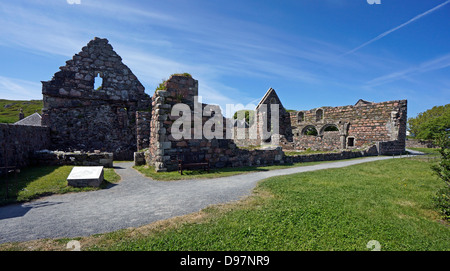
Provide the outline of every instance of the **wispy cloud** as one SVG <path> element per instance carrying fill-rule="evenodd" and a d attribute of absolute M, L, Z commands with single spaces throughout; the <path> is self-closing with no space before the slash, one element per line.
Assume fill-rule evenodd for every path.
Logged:
<path fill-rule="evenodd" d="M 24 80 L 19 79 L 0 76 L 0 96 L 4 99 L 18 100 L 33 99 L 42 99 L 41 94 L 40 96 L 41 90 L 41 84 L 36 82 L 32 82 Z"/>
<path fill-rule="evenodd" d="M 402 79 L 408 79 L 413 76 L 416 75 L 428 72 L 442 69 L 450 67 L 450 54 L 444 55 L 420 64 L 420 65 L 399 71 L 388 74 L 371 80 L 367 82 L 366 86 L 376 86 L 381 85 Z"/>
<path fill-rule="evenodd" d="M 72 5 L 75 4 L 80 5 L 81 4 L 81 0 L 66 0 L 68 4 Z"/>
<path fill-rule="evenodd" d="M 424 17 L 432 13 L 450 3 L 450 0 L 448 0 L 443 3 L 425 12 L 418 15 L 406 22 L 383 33 L 372 39 L 347 52 L 341 55 L 341 57 L 344 56 L 351 54 L 375 42 L 392 33 Z"/>

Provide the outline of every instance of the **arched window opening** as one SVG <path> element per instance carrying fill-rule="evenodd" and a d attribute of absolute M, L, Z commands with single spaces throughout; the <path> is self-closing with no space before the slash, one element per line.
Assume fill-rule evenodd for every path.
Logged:
<path fill-rule="evenodd" d="M 318 133 L 315 127 L 313 126 L 309 126 L 305 127 L 302 131 L 302 135 L 317 136 L 318 134 Z"/>
<path fill-rule="evenodd" d="M 326 127 L 325 126 L 324 132 L 326 132 L 339 131 L 338 127 L 334 125 L 330 125 Z"/>

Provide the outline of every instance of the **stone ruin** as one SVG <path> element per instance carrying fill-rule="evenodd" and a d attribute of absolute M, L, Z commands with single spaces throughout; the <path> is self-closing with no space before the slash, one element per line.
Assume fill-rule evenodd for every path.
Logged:
<path fill-rule="evenodd" d="M 151 99 L 144 91 L 144 87 L 128 67 L 123 63 L 121 58 L 113 49 L 106 39 L 95 38 L 61 68 L 50 81 L 42 82 L 42 89 L 44 105 L 42 119 L 42 124 L 51 128 L 52 147 L 61 150 L 80 150 L 91 151 L 98 150 L 114 153 L 114 158 L 120 160 L 131 159 L 136 149 L 136 112 L 150 110 Z M 95 80 L 100 81 L 99 87 L 94 88 Z"/>
<path fill-rule="evenodd" d="M 252 124 L 233 121 L 223 117 L 218 107 L 198 102 L 198 81 L 187 74 L 172 75 L 151 97 L 144 92 L 144 87 L 113 49 L 106 39 L 95 38 L 59 70 L 50 81 L 44 81 L 42 89 L 44 104 L 41 127 L 0 124 L 0 136 L 2 140 L 0 162 L 5 165 L 26 166 L 40 160 L 44 164 L 51 164 L 52 157 L 57 157 L 59 163 L 92 163 L 97 159 L 109 165 L 112 159 L 108 153 L 114 154 L 114 160 L 133 160 L 155 167 L 156 172 L 177 170 L 177 156 L 181 153 L 189 153 L 201 159 L 209 160 L 213 168 L 265 165 L 302 161 L 335 159 L 384 154 L 399 154 L 405 152 L 407 100 L 374 103 L 360 100 L 353 106 L 329 107 L 295 111 L 285 109 L 275 90 L 270 87 L 255 109 L 255 120 Z M 224 126 L 214 128 L 214 134 L 219 138 L 207 138 L 203 135 L 191 139 L 177 138 L 172 132 L 171 127 L 181 116 L 171 114 L 174 105 L 184 103 L 192 112 L 190 117 L 199 121 L 188 130 L 194 135 L 213 118 Z M 341 154 L 319 155 L 303 158 L 286 156 L 282 150 L 300 151 L 305 149 L 320 150 L 340 150 Z M 271 123 L 270 111 L 265 112 L 261 108 L 279 107 L 277 132 L 266 128 L 272 125 L 262 121 L 266 116 Z M 248 138 L 229 137 L 230 124 L 234 136 L 238 130 L 249 136 L 252 129 L 258 131 L 256 137 Z M 194 111 L 197 104 L 201 109 L 202 114 Z M 76 152 L 75 156 L 64 152 Z M 359 148 L 360 152 L 350 151 Z"/>

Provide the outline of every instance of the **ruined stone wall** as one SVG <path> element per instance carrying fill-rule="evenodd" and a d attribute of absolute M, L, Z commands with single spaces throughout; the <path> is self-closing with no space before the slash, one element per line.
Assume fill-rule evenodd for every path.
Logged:
<path fill-rule="evenodd" d="M 50 144 L 50 130 L 48 127 L 30 126 L 4 124 L 0 124 L 0 167 L 11 166 L 16 166 L 20 168 L 26 167 L 32 163 L 32 154 L 36 151 L 49 148 Z"/>
<path fill-rule="evenodd" d="M 286 148 L 299 149 L 344 149 L 359 148 L 381 142 L 393 142 L 396 147 L 391 147 L 390 149 L 400 150 L 405 148 L 407 113 L 407 101 L 404 100 L 376 103 L 363 103 L 353 106 L 329 107 L 323 107 L 309 110 L 290 113 L 290 118 L 293 129 L 293 142 Z M 315 129 L 318 134 L 315 136 L 307 135 L 307 130 Z M 325 132 L 330 126 L 339 131 L 333 132 Z"/>
<path fill-rule="evenodd" d="M 143 112 L 139 111 L 137 112 L 136 113 L 136 123 L 137 151 L 140 151 L 149 148 L 150 140 L 150 128 L 151 116 L 151 112 Z"/>
<path fill-rule="evenodd" d="M 128 67 L 122 63 L 121 58 L 113 49 L 106 39 L 95 38 L 61 68 L 50 81 L 42 82 L 43 86 L 42 90 L 44 103 L 43 116 L 43 124 L 51 128 L 51 134 L 52 148 L 67 151 L 73 150 L 88 151 L 100 150 L 114 153 L 115 159 L 133 159 L 133 154 L 137 149 L 136 126 L 136 111 L 150 109 L 151 98 L 145 93 L 142 85 Z M 94 81 L 99 79 L 102 83 L 99 88 L 94 89 Z"/>
<path fill-rule="evenodd" d="M 362 157 L 375 156 L 379 155 L 377 147 L 374 144 L 373 146 L 360 151 L 355 151 L 345 150 L 340 152 L 334 153 L 326 153 L 310 154 L 304 155 L 298 154 L 300 155 L 286 156 L 285 159 L 286 163 L 298 163 L 307 162 L 328 161 L 358 158 Z"/>
<path fill-rule="evenodd" d="M 437 148 L 437 147 L 432 140 L 427 140 L 411 139 L 407 139 L 406 142 L 406 147 L 409 148 Z"/>
<path fill-rule="evenodd" d="M 233 132 L 234 136 L 233 141 L 238 147 L 247 147 L 260 146 L 261 144 L 261 139 L 258 137 L 252 137 L 251 134 L 250 129 L 252 128 L 238 127 L 233 127 Z"/>
<path fill-rule="evenodd" d="M 282 141 L 281 144 L 284 150 L 304 150 L 308 149 L 313 150 L 332 150 L 339 149 L 341 144 L 340 133 L 336 131 L 328 131 L 324 132 L 322 136 L 306 135 L 298 135 L 300 136 L 295 135 L 293 138 L 293 142 Z"/>
<path fill-rule="evenodd" d="M 213 106 L 210 109 L 207 104 L 197 103 L 201 112 L 195 112 L 195 102 L 194 97 L 198 95 L 198 81 L 188 76 L 173 76 L 165 82 L 165 90 L 160 90 L 156 91 L 153 97 L 150 144 L 149 150 L 145 152 L 145 159 L 147 164 L 154 166 L 156 171 L 171 171 L 179 169 L 177 159 L 180 154 L 188 154 L 195 157 L 199 160 L 208 159 L 212 168 L 233 167 L 283 163 L 283 153 L 280 148 L 275 148 L 268 150 L 251 150 L 239 149 L 234 142 L 227 134 L 227 126 L 228 120 L 222 116 L 217 107 Z M 172 132 L 172 126 L 181 116 L 176 115 L 172 116 L 172 107 L 179 103 L 185 104 L 190 108 L 191 128 L 191 139 L 182 138 L 178 139 Z M 210 112 L 214 109 L 215 113 L 214 116 L 219 118 L 222 127 L 215 127 L 214 131 L 217 135 L 221 135 L 222 139 L 218 138 L 206 138 L 202 130 L 211 120 L 212 115 L 207 114 L 203 111 Z M 195 134 L 200 134 L 200 137 L 196 138 Z"/>
<path fill-rule="evenodd" d="M 87 153 L 78 151 L 74 152 L 51 151 L 47 150 L 41 150 L 33 153 L 32 158 L 32 162 L 34 165 L 49 166 L 60 166 L 64 165 L 83 166 L 103 166 L 109 168 L 113 167 L 113 153 Z"/>
<path fill-rule="evenodd" d="M 291 124 L 290 115 L 283 106 L 281 101 L 274 89 L 270 88 L 260 102 L 256 108 L 256 121 L 254 125 L 258 126 L 257 127 L 258 139 L 261 145 L 278 144 L 285 141 L 292 141 L 292 129 Z M 277 123 L 272 123 L 272 107 L 278 110 L 278 118 L 273 117 Z M 278 137 L 278 142 L 273 142 L 273 136 Z M 278 130 L 277 132 L 275 128 L 277 126 Z"/>

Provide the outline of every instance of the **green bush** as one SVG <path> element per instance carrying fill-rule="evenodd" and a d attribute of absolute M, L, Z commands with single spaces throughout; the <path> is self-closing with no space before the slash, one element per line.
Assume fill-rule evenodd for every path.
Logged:
<path fill-rule="evenodd" d="M 437 135 L 445 131 L 450 128 L 450 104 L 447 104 L 443 106 L 436 106 L 426 111 L 421 113 L 417 117 L 408 119 L 408 126 L 410 131 L 414 138 L 426 140 L 430 140 L 434 139 Z"/>
<path fill-rule="evenodd" d="M 441 214 L 445 220 L 450 221 L 450 187 L 445 187 L 437 192 L 437 194 L 434 199 L 436 206 Z"/>
<path fill-rule="evenodd" d="M 447 130 L 447 132 L 443 132 L 438 135 L 435 140 L 435 144 L 440 147 L 439 152 L 441 155 L 441 159 L 439 164 L 432 166 L 433 170 L 439 178 L 443 180 L 446 186 L 443 189 L 439 190 L 435 198 L 436 204 L 443 216 L 445 220 L 450 220 L 450 138 L 449 140 L 450 134 Z"/>

